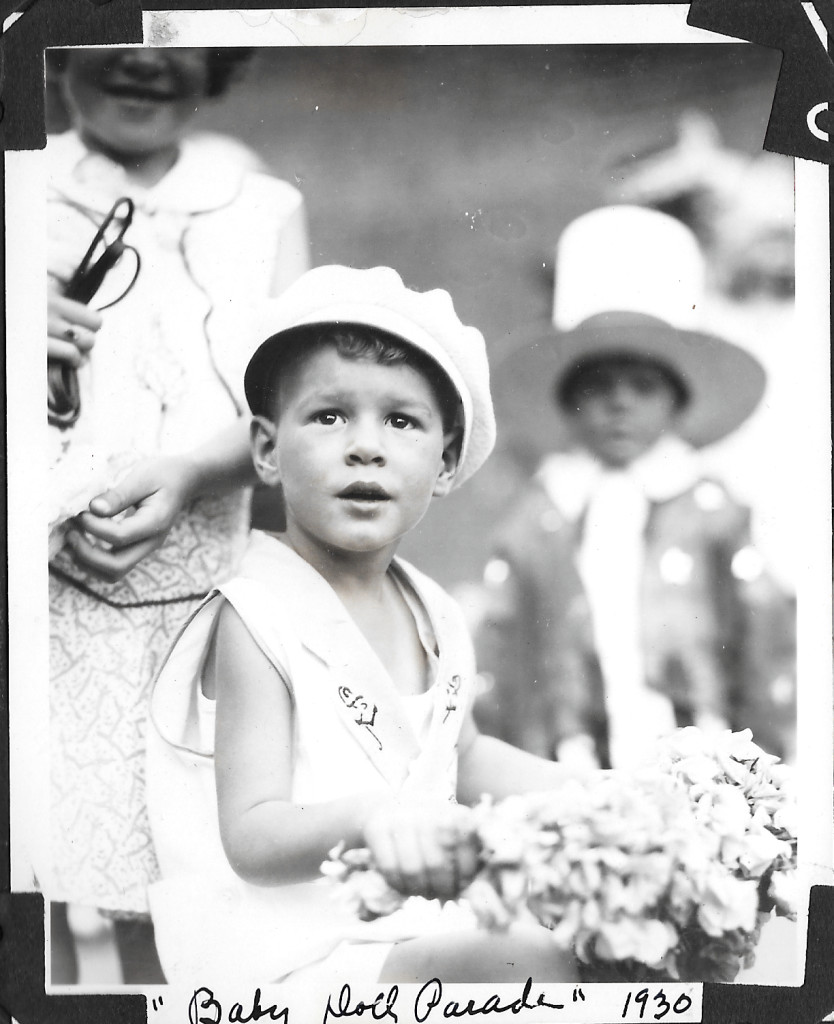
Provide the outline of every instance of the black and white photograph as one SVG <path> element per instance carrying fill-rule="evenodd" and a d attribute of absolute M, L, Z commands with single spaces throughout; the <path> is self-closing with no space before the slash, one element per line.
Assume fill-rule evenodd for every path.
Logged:
<path fill-rule="evenodd" d="M 43 894 L 48 993 L 147 993 L 149 1021 L 274 1020 L 304 1024 L 352 1016 L 420 1022 L 475 1016 L 539 1021 L 700 1020 L 704 984 L 802 986 L 810 886 L 832 884 L 830 371 L 827 167 L 762 149 L 780 66 L 780 52 L 689 27 L 683 3 L 631 10 L 608 7 L 274 10 L 145 13 L 142 45 L 49 47 L 44 55 L 46 150 L 6 154 L 10 789 L 12 890 Z"/>

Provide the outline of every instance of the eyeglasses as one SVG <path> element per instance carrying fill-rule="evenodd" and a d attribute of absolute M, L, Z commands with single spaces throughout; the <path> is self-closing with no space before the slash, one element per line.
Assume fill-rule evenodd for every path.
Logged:
<path fill-rule="evenodd" d="M 87 305 L 100 288 L 108 272 L 116 266 L 126 250 L 134 254 L 136 261 L 135 272 L 127 287 L 118 297 L 99 308 L 99 311 L 109 308 L 124 298 L 135 284 L 141 265 L 138 251 L 123 240 L 132 222 L 135 207 L 131 198 L 123 197 L 116 201 L 97 230 L 92 242 L 70 279 L 63 293 L 66 297 Z M 47 370 L 48 392 L 48 422 L 65 430 L 77 421 L 81 408 L 77 373 L 75 368 L 56 360 L 49 360 Z"/>

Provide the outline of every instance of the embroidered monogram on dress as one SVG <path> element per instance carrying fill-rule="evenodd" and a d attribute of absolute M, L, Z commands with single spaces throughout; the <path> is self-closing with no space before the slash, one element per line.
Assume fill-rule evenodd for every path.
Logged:
<path fill-rule="evenodd" d="M 377 705 L 369 705 L 365 698 L 361 695 L 354 696 L 351 690 L 346 686 L 340 686 L 338 692 L 341 699 L 347 708 L 357 711 L 357 715 L 354 719 L 355 724 L 364 727 L 373 738 L 382 751 L 383 745 L 374 732 L 373 728 L 378 710 Z"/>
<path fill-rule="evenodd" d="M 443 722 L 446 722 L 450 714 L 457 710 L 457 696 L 459 692 L 462 678 L 458 675 L 453 675 L 447 684 L 447 702 Z"/>

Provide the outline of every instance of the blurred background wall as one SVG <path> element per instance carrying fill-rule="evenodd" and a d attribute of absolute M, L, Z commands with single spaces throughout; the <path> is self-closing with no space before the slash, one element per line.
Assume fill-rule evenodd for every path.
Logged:
<path fill-rule="evenodd" d="M 199 112 L 199 128 L 235 135 L 257 151 L 274 174 L 298 185 L 308 202 L 313 264 L 343 262 L 357 267 L 391 264 L 413 288 L 448 288 L 462 319 L 483 330 L 493 362 L 498 362 L 520 334 L 548 321 L 552 310 L 553 256 L 556 239 L 570 220 L 616 195 L 618 180 L 646 153 L 674 145 L 681 116 L 692 109 L 710 115 L 726 145 L 750 155 L 760 152 L 781 58 L 777 52 L 746 45 L 269 48 L 259 51 L 247 74 L 222 101 Z M 490 534 L 531 467 L 503 441 L 486 467 L 467 486 L 435 507 L 400 550 L 446 586 L 480 578 Z M 51 94 L 49 128 L 62 128 L 65 116 Z"/>

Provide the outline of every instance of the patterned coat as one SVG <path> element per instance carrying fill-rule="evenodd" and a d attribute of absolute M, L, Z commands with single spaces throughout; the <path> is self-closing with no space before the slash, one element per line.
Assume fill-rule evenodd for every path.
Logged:
<path fill-rule="evenodd" d="M 678 726 L 691 724 L 702 715 L 721 715 L 734 729 L 751 728 L 755 739 L 767 749 L 783 756 L 789 752 L 795 715 L 795 646 L 794 601 L 771 580 L 749 538 L 749 514 L 718 481 L 702 477 L 673 497 L 650 503 L 644 538 L 644 561 L 641 584 L 640 635 L 647 685 L 670 698 Z M 601 764 L 608 765 L 607 726 L 603 679 L 595 643 L 591 610 L 576 564 L 583 531 L 583 513 L 572 519 L 558 508 L 540 479 L 533 480 L 498 534 L 485 576 L 486 610 L 476 636 L 478 663 L 487 686 L 475 709 L 480 728 L 535 753 L 552 757 L 560 741 L 582 734 L 593 737 Z"/>

